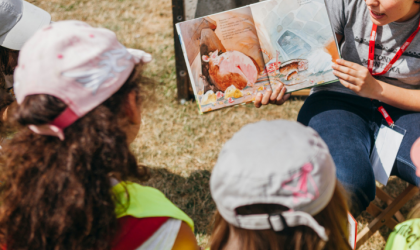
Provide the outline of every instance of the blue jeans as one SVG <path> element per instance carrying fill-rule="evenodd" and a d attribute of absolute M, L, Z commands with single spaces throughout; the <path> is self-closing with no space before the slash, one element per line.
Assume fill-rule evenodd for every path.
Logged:
<path fill-rule="evenodd" d="M 383 105 L 386 110 L 397 125 L 407 130 L 404 137 L 391 173 L 414 185 L 419 186 L 420 180 L 415 173 L 416 169 L 411 160 L 410 155 L 411 146 L 420 135 L 420 113 L 405 111 L 383 103 L 374 102 L 369 99 L 352 95 L 326 91 L 320 91 L 308 97 L 298 115 L 298 121 L 316 130 L 328 146 L 337 168 L 337 178 L 344 186 L 351 196 L 351 211 L 356 216 L 367 208 L 370 202 L 374 199 L 376 190 L 374 174 L 369 159 L 375 140 L 375 135 L 384 119 L 377 109 L 378 105 Z"/>

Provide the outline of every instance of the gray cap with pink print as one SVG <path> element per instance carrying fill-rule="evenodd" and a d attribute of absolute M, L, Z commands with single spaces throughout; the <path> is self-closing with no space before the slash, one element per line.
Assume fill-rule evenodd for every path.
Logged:
<path fill-rule="evenodd" d="M 312 228 L 323 240 L 327 241 L 328 237 L 324 229 L 313 217 L 325 208 L 332 198 L 336 184 L 336 169 L 326 144 L 314 130 L 299 123 L 283 120 L 263 121 L 245 126 L 225 144 L 220 154 L 211 176 L 210 185 L 212 196 L 222 217 L 229 223 L 240 228 L 255 230 L 273 229 L 275 231 L 281 231 L 287 227 L 293 227 L 302 225 Z M 254 204 L 275 204 L 287 207 L 289 211 L 273 214 L 264 214 L 242 215 L 236 212 L 237 208 Z"/>

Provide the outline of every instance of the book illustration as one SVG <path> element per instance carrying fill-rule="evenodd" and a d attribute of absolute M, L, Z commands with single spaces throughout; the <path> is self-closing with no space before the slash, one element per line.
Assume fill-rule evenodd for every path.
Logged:
<path fill-rule="evenodd" d="M 331 28 L 326 7 L 323 0 L 307 0 L 303 1 L 289 0 L 269 0 L 264 2 L 251 5 L 253 16 L 265 62 L 265 67 L 271 82 L 282 82 L 286 85 L 288 92 L 291 92 L 316 85 L 329 83 L 337 80 L 332 71 L 332 63 L 339 58 L 339 54 L 335 41 L 334 35 Z"/>
<path fill-rule="evenodd" d="M 269 79 L 264 69 L 265 65 L 261 50 L 250 7 L 245 7 L 181 23 L 177 25 L 186 56 L 186 60 L 189 65 L 189 71 L 192 84 L 201 112 L 205 112 L 252 101 L 258 92 L 264 93 L 270 86 Z"/>
<path fill-rule="evenodd" d="M 237 89 L 242 90 L 247 86 L 252 86 L 256 83 L 259 71 L 258 73 L 257 66 L 252 59 L 246 55 L 238 51 L 228 51 L 219 55 L 218 50 L 214 52 L 210 52 L 209 56 L 205 55 L 202 56 L 202 60 L 204 64 L 208 63 L 208 76 L 210 79 L 206 78 L 205 80 L 211 80 L 214 86 L 214 89 L 217 89 L 223 92 L 230 86 L 234 85 Z"/>
<path fill-rule="evenodd" d="M 196 99 L 202 113 L 255 100 L 256 95 L 270 89 L 275 89 L 281 84 L 285 85 L 288 93 L 302 89 L 333 82 L 339 80 L 333 75 L 332 63 L 340 57 L 331 26 L 324 0 L 268 0 L 252 5 L 176 24 Z"/>
<path fill-rule="evenodd" d="M 282 63 L 278 61 L 278 56 L 277 54 L 276 61 L 272 63 L 268 63 L 266 66 L 266 72 L 270 75 L 275 75 L 277 70 L 280 68 L 281 64 Z M 265 50 L 261 49 L 261 51 L 269 57 L 269 61 L 273 60 L 272 59 L 272 56 L 267 52 Z M 278 50 L 277 53 L 279 53 Z"/>

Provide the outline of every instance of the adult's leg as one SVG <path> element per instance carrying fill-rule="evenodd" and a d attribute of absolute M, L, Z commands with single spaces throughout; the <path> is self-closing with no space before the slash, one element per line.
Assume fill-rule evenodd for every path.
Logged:
<path fill-rule="evenodd" d="M 370 101 L 364 98 L 350 95 L 330 92 L 318 92 L 308 97 L 301 110 L 298 117 L 298 121 L 316 130 L 328 146 L 331 154 L 336 165 L 338 179 L 350 194 L 351 202 L 350 206 L 353 215 L 358 216 L 369 204 L 374 199 L 376 189 L 374 176 L 371 164 L 369 160 L 373 139 L 372 123 L 370 119 L 373 112 Z"/>

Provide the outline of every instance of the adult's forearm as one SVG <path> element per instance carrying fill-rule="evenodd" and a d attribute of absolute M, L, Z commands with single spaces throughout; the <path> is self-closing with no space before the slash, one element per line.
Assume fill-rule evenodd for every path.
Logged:
<path fill-rule="evenodd" d="M 382 102 L 398 108 L 404 110 L 411 111 L 420 112 L 420 90 L 407 89 L 388 84 L 384 82 L 380 81 L 379 82 L 383 90 L 378 94 L 377 99 Z"/>

